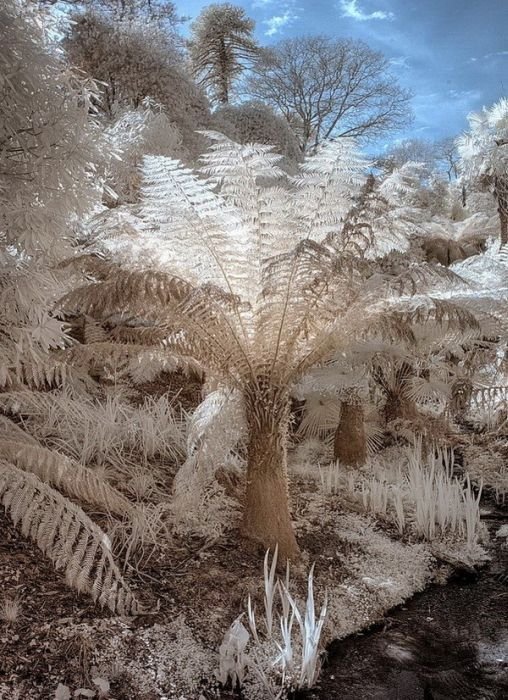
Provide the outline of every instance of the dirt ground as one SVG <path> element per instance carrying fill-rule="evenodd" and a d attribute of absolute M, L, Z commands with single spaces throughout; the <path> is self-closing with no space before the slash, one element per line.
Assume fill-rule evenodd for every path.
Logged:
<path fill-rule="evenodd" d="M 245 611 L 249 593 L 259 611 L 263 608 L 262 550 L 239 545 L 239 534 L 234 528 L 215 540 L 176 536 L 139 568 L 125 571 L 129 584 L 149 613 L 132 618 L 119 618 L 96 606 L 88 596 L 74 593 L 34 545 L 20 535 L 0 507 L 0 700 L 69 700 L 73 697 L 101 697 L 96 682 L 106 678 L 109 690 L 101 696 L 110 700 L 225 700 L 232 696 L 219 688 L 213 677 L 217 668 L 217 652 L 230 623 Z M 297 535 L 305 555 L 303 563 L 292 568 L 291 583 L 295 597 L 305 600 L 307 576 L 311 563 L 315 563 L 316 604 L 320 606 L 326 589 L 329 593 L 329 617 L 324 640 L 341 639 L 380 620 L 384 614 L 429 584 L 436 575 L 443 580 L 447 566 L 436 561 L 427 545 L 400 537 L 394 526 L 353 511 L 350 507 L 332 498 L 325 504 L 307 484 L 305 497 L 295 498 Z M 362 657 L 363 637 L 352 636 L 343 641 L 344 652 L 332 650 L 333 657 L 341 660 L 336 671 L 326 669 L 318 696 L 321 700 L 389 698 L 393 695 L 371 695 L 366 669 L 378 668 L 380 675 L 392 673 L 384 655 L 373 647 Z M 386 624 L 411 641 L 412 650 L 432 637 L 435 626 L 423 627 L 420 610 L 405 622 L 393 623 L 391 614 Z M 17 601 L 20 608 L 15 620 L 5 619 L 4 601 Z M 474 597 L 457 602 L 457 611 L 477 606 Z M 445 603 L 438 613 L 425 616 L 446 620 L 448 614 Z M 419 700 L 420 695 L 398 695 L 399 700 Z M 302 495 L 305 489 L 294 477 L 293 488 Z M 192 690 L 183 690 L 189 673 L 193 678 Z M 420 677 L 407 662 L 411 682 Z M 506 600 L 499 596 L 497 613 Z M 437 588 L 438 596 L 449 588 Z M 477 697 L 494 700 L 495 695 Z M 452 637 L 455 647 L 460 635 Z M 360 658 L 357 666 L 347 665 Z M 435 695 L 440 700 L 452 696 Z M 379 679 L 372 679 L 374 690 Z M 410 659 L 403 649 L 402 658 Z M 435 696 L 421 695 L 426 700 Z"/>
<path fill-rule="evenodd" d="M 94 678 L 108 678 L 109 692 L 105 697 L 120 700 L 159 700 L 163 698 L 190 700 L 229 697 L 213 681 L 218 649 L 228 625 L 246 609 L 246 600 L 249 593 L 259 610 L 263 604 L 262 552 L 238 546 L 238 533 L 233 530 L 218 541 L 204 542 L 198 539 L 174 540 L 168 550 L 158 552 L 142 570 L 128 572 L 128 583 L 151 612 L 132 618 L 118 618 L 94 605 L 90 598 L 71 591 L 60 574 L 40 554 L 36 547 L 20 536 L 0 508 L 0 579 L 2 583 L 0 607 L 6 599 L 19 601 L 19 612 L 15 621 L 0 620 L 0 699 L 5 700 L 52 700 L 60 683 L 74 691 L 94 689 Z M 363 586 L 364 594 L 353 611 L 347 595 L 338 599 L 334 624 L 345 625 L 340 634 L 364 625 L 365 621 L 377 619 L 389 608 L 405 599 L 415 589 L 421 590 L 430 577 L 425 551 L 419 549 L 422 564 L 408 583 L 406 571 L 413 555 L 409 547 L 389 538 L 381 529 L 371 531 L 369 521 L 360 521 L 361 533 L 356 532 L 359 515 L 338 512 L 344 524 L 336 530 L 326 523 L 299 532 L 300 541 L 306 552 L 306 561 L 293 569 L 291 582 L 297 594 L 304 598 L 309 562 L 316 562 L 317 605 L 331 581 L 337 591 L 353 581 L 356 596 L 367 571 L 383 568 L 386 549 L 388 575 L 401 578 L 392 591 L 381 587 L 379 593 Z M 193 691 L 177 692 L 182 663 L 181 652 L 184 659 L 192 657 L 194 678 L 203 676 Z M 372 538 L 380 541 L 379 551 L 370 552 Z M 139 682 L 146 668 L 150 670 L 150 682 Z M 168 688 L 168 694 L 154 691 L 153 687 Z M 330 639 L 337 634 L 336 626 L 327 632 Z"/>
<path fill-rule="evenodd" d="M 501 524 L 508 521 L 508 508 L 503 514 L 498 512 L 497 517 L 489 522 L 491 533 L 491 563 L 476 576 L 466 575 L 455 576 L 446 586 L 434 585 L 387 615 L 381 624 L 369 631 L 353 635 L 330 646 L 328 662 L 322 673 L 318 688 L 309 695 L 314 700 L 504 700 L 508 695 L 508 542 L 495 535 Z"/>
<path fill-rule="evenodd" d="M 16 621 L 0 620 L 0 700 L 33 698 L 52 699 L 59 682 L 71 688 L 93 688 L 93 675 L 98 673 L 95 660 L 101 657 L 103 643 L 108 635 L 118 633 L 118 619 L 105 609 L 101 611 L 87 595 L 80 595 L 68 588 L 63 577 L 32 543 L 22 538 L 0 507 L 0 608 L 5 599 L 19 601 L 19 611 Z M 215 654 L 223 638 L 227 624 L 244 611 L 248 593 L 261 605 L 262 587 L 262 552 L 238 546 L 237 533 L 233 531 L 219 541 L 186 540 L 174 541 L 169 550 L 159 552 L 138 572 L 130 571 L 128 578 L 130 585 L 151 612 L 132 618 L 121 618 L 121 625 L 133 633 L 132 655 L 140 655 L 135 643 L 136 633 L 164 626 L 178 618 L 193 621 L 193 629 L 199 629 L 198 620 L 207 620 L 202 638 L 197 640 L 206 648 L 212 646 Z M 160 696 L 140 695 L 125 673 L 116 674 L 110 667 L 106 673 L 111 680 L 109 697 L 119 700 L 150 700 Z M 324 559 L 330 547 L 340 548 L 341 543 L 324 534 L 318 538 L 305 537 L 309 558 Z M 227 698 L 230 694 L 218 691 L 209 677 L 203 679 L 202 697 Z M 95 629 L 94 635 L 87 634 L 90 629 Z"/>

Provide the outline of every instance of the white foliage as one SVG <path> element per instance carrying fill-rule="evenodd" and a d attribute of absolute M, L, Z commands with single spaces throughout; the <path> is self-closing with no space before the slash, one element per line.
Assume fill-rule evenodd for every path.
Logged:
<path fill-rule="evenodd" d="M 191 78 L 185 66 L 178 46 L 181 42 L 174 32 L 143 16 L 128 19 L 110 18 L 95 4 L 87 11 L 74 14 L 65 42 L 65 48 L 75 64 L 98 81 L 100 89 L 100 109 L 112 118 L 120 106 L 135 110 L 147 98 L 161 105 L 169 122 L 176 125 L 182 136 L 185 148 L 194 158 L 203 148 L 202 140 L 194 130 L 208 126 L 209 110 L 206 98 Z M 143 3 L 144 10 L 154 12 L 154 3 Z M 119 4 L 114 2 L 119 13 L 124 12 Z M 163 6 L 157 3 L 157 10 Z"/>
<path fill-rule="evenodd" d="M 0 82 L 0 196 L 2 204 L 0 232 L 6 241 L 30 253 L 51 252 L 61 254 L 62 244 L 68 239 L 72 218 L 86 212 L 101 196 L 101 180 L 96 166 L 103 161 L 104 148 L 98 125 L 91 120 L 93 86 L 81 80 L 61 61 L 61 53 L 51 46 L 37 14 L 23 7 L 14 0 L 7 0 L 0 10 L 0 67 L 3 78 Z"/>
<path fill-rule="evenodd" d="M 387 198 L 392 204 L 400 206 L 402 204 L 409 206 L 413 206 L 418 204 L 418 194 L 422 187 L 422 182 L 428 174 L 427 164 L 409 161 L 399 167 L 395 168 L 392 173 L 385 177 L 380 187 L 381 194 Z"/>
<path fill-rule="evenodd" d="M 146 465 L 158 457 L 178 463 L 185 453 L 185 438 L 182 423 L 170 401 L 164 396 L 158 399 L 147 398 L 141 407 L 135 407 L 126 402 L 120 394 L 107 396 L 103 402 L 89 396 L 74 395 L 70 392 L 38 393 L 25 391 L 1 394 L 1 404 L 4 409 L 21 417 L 28 431 L 48 447 L 61 450 L 82 464 L 113 465 L 119 470 L 127 469 L 129 464 Z"/>
<path fill-rule="evenodd" d="M 0 386 L 22 382 L 41 386 L 55 379 L 55 368 L 44 375 L 41 366 L 48 350 L 61 347 L 67 342 L 63 325 L 51 313 L 52 302 L 64 292 L 63 276 L 49 272 L 48 265 L 69 254 L 78 222 L 101 199 L 103 178 L 102 171 L 109 155 L 109 145 L 92 116 L 95 86 L 80 77 L 63 62 L 61 52 L 51 42 L 52 32 L 46 30 L 39 11 L 15 0 L 7 0 L 0 9 L 0 287 L 1 300 L 0 325 L 2 340 L 0 351 Z"/>
<path fill-rule="evenodd" d="M 443 548 L 458 547 L 464 560 L 473 559 L 479 554 L 483 534 L 479 505 L 482 487 L 475 493 L 468 476 L 463 480 L 453 476 L 453 453 L 440 450 L 430 451 L 426 458 L 422 453 L 422 442 L 420 438 L 407 452 L 403 465 L 391 470 L 381 469 L 368 478 L 363 477 L 355 482 L 339 474 L 343 487 L 354 499 L 362 503 L 365 510 L 383 518 L 394 521 L 401 533 L 411 530 L 420 537 Z"/>
<path fill-rule="evenodd" d="M 263 260 L 291 249 L 297 239 L 309 236 L 316 240 L 329 231 L 336 230 L 342 216 L 352 203 L 352 195 L 359 189 L 365 166 L 353 143 L 334 142 L 323 146 L 316 155 L 308 159 L 294 192 L 284 182 L 285 174 L 278 165 L 281 157 L 273 153 L 271 146 L 256 144 L 238 144 L 215 132 L 205 132 L 214 144 L 202 158 L 204 179 L 183 166 L 180 162 L 160 156 L 147 156 L 143 166 L 142 203 L 140 214 L 142 221 L 138 241 L 131 241 L 131 263 L 150 264 L 192 281 L 216 284 L 248 301 L 254 307 L 263 289 Z M 119 244 L 116 239 L 110 246 L 116 251 Z"/>
<path fill-rule="evenodd" d="M 53 274 L 43 265 L 34 263 L 28 264 L 17 263 L 12 255 L 7 255 L 0 276 L 0 331 L 2 338 L 0 345 L 0 386 L 4 387 L 15 384 L 19 381 L 37 385 L 37 366 L 44 362 L 47 353 L 51 350 L 65 347 L 69 342 L 63 323 L 50 314 L 51 307 L 58 295 L 66 290 L 62 275 Z M 46 376 L 50 384 L 50 370 Z M 40 385 L 46 384 L 43 378 Z"/>
<path fill-rule="evenodd" d="M 215 473 L 220 469 L 238 471 L 242 465 L 235 448 L 246 438 L 246 422 L 242 395 L 236 391 L 218 390 L 209 394 L 196 410 L 190 419 L 187 431 L 187 459 L 180 468 L 174 480 L 174 493 L 171 505 L 175 529 L 179 532 L 190 532 L 202 534 L 206 536 L 216 536 L 233 524 L 232 513 L 233 503 L 225 495 L 223 487 L 215 480 Z"/>
<path fill-rule="evenodd" d="M 126 109 L 120 110 L 112 124 L 106 129 L 106 133 L 119 153 L 118 158 L 112 160 L 109 169 L 110 184 L 117 198 L 122 202 L 135 202 L 139 194 L 140 180 L 139 168 L 144 155 L 162 155 L 170 157 L 181 157 L 184 153 L 181 136 L 177 127 L 169 121 L 168 117 L 161 107 L 145 99 L 142 106 L 135 109 Z"/>
<path fill-rule="evenodd" d="M 339 139 L 322 143 L 312 156 L 308 156 L 301 167 L 303 173 L 294 179 L 299 191 L 299 206 L 297 212 L 306 234 L 317 240 L 329 233 L 336 232 L 341 220 L 350 209 L 364 181 L 364 174 L 369 164 L 360 154 L 354 141 L 349 139 Z"/>
<path fill-rule="evenodd" d="M 497 239 L 489 242 L 485 253 L 473 256 L 459 262 L 454 263 L 450 268 L 477 289 L 495 289 L 499 290 L 499 294 L 506 294 L 508 275 L 508 253 Z"/>
<path fill-rule="evenodd" d="M 492 106 L 477 113 L 471 113 L 468 117 L 469 131 L 463 134 L 457 141 L 457 147 L 461 159 L 460 168 L 467 182 L 472 182 L 484 176 L 506 176 L 508 169 L 508 98 L 502 98 Z"/>
<path fill-rule="evenodd" d="M 321 636 L 327 615 L 327 603 L 326 596 L 320 611 L 316 617 L 314 593 L 314 565 L 310 570 L 307 581 L 308 589 L 303 611 L 289 590 L 290 584 L 289 562 L 287 565 L 285 583 L 275 579 L 278 552 L 276 547 L 269 567 L 269 550 L 264 557 L 264 598 L 265 612 L 264 617 L 265 635 L 260 635 L 250 595 L 248 601 L 248 618 L 251 634 L 241 622 L 241 616 L 236 619 L 226 634 L 220 649 L 220 665 L 218 677 L 223 684 L 228 680 L 247 687 L 254 682 L 262 687 L 269 698 L 280 698 L 287 691 L 314 687 L 320 671 Z M 280 626 L 274 624 L 277 606 Z"/>
<path fill-rule="evenodd" d="M 232 624 L 226 633 L 223 641 L 219 648 L 219 669 L 217 674 L 217 678 L 220 683 L 224 684 L 230 679 L 234 688 L 237 683 L 241 685 L 243 683 L 246 671 L 247 661 L 245 650 L 249 640 L 249 634 L 241 621 L 240 615 Z"/>
<path fill-rule="evenodd" d="M 286 119 L 278 115 L 267 105 L 261 102 L 248 102 L 232 106 L 228 105 L 214 112 L 213 118 L 216 129 L 230 138 L 240 143 L 252 143 L 273 144 L 278 152 L 285 156 L 284 162 L 290 168 L 295 168 L 297 163 L 301 158 L 301 151 L 298 139 Z"/>

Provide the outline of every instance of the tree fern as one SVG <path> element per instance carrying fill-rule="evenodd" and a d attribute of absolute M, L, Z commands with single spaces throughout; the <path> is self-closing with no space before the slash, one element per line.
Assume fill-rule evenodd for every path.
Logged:
<path fill-rule="evenodd" d="M 464 183 L 470 186 L 475 185 L 492 192 L 497 202 L 500 222 L 500 239 L 502 244 L 506 244 L 508 240 L 508 99 L 503 98 L 489 108 L 483 108 L 482 112 L 470 114 L 468 118 L 470 130 L 457 139 L 457 145 L 460 158 L 460 169 Z"/>
<path fill-rule="evenodd" d="M 172 161 L 148 161 L 141 213 L 146 231 L 140 235 L 131 265 L 143 268 L 142 246 L 158 252 L 158 269 L 126 270 L 66 296 L 63 306 L 103 319 L 116 314 L 171 351 L 195 358 L 207 372 L 242 394 L 246 413 L 248 463 L 244 531 L 267 546 L 278 544 L 282 555 L 296 556 L 297 548 L 290 524 L 286 474 L 286 454 L 290 391 L 297 380 L 334 351 L 346 351 L 359 340 L 373 339 L 414 341 L 414 326 L 429 323 L 452 329 L 479 328 L 475 313 L 464 304 L 454 303 L 454 294 L 468 286 L 455 273 L 430 267 L 406 269 L 398 278 L 381 273 L 371 250 L 377 245 L 369 217 L 368 190 L 363 190 L 364 204 L 358 207 L 362 165 L 353 148 L 329 144 L 307 161 L 296 187 L 283 178 L 267 147 L 242 146 L 214 135 L 215 146 L 205 160 L 209 182 Z M 284 216 L 289 206 L 295 213 L 289 219 L 294 232 L 293 241 Z M 272 195 L 277 201 L 277 214 L 265 214 Z"/>

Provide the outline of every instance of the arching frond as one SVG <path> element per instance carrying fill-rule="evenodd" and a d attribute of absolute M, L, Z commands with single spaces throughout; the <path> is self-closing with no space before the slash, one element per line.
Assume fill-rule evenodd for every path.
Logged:
<path fill-rule="evenodd" d="M 105 512 L 133 519 L 135 515 L 135 507 L 123 496 L 103 479 L 99 477 L 91 470 L 54 451 L 49 450 L 37 444 L 26 444 L 26 441 L 6 439 L 0 435 L 0 457 L 18 468 L 31 473 L 38 477 L 41 481 L 61 491 L 71 497 L 99 508 Z"/>
<path fill-rule="evenodd" d="M 174 486 L 174 496 L 171 506 L 175 519 L 176 528 L 183 532 L 190 531 L 210 535 L 210 531 L 219 532 L 231 525 L 231 512 L 235 505 L 225 497 L 224 490 L 216 479 L 216 473 L 222 469 L 236 470 L 241 464 L 237 449 L 246 440 L 247 432 L 245 409 L 242 395 L 238 391 L 218 390 L 209 394 L 198 407 L 189 421 L 187 441 L 187 458 L 175 477 Z"/>
<path fill-rule="evenodd" d="M 113 315 L 123 314 L 129 317 L 138 316 L 144 318 L 170 312 L 171 308 L 179 304 L 192 290 L 192 285 L 185 281 L 175 276 L 156 271 L 115 271 L 106 280 L 74 290 L 61 299 L 60 305 L 70 311 L 88 314 L 97 318 L 103 318 Z"/>
<path fill-rule="evenodd" d="M 310 438 L 325 437 L 331 430 L 335 430 L 339 422 L 341 413 L 341 404 L 337 399 L 324 397 L 318 394 L 311 394 L 306 396 L 304 411 L 302 420 L 298 428 L 298 434 L 306 438 Z"/>
<path fill-rule="evenodd" d="M 0 461 L 0 496 L 2 504 L 15 524 L 19 526 L 23 535 L 30 538 L 54 564 L 57 570 L 64 569 L 67 583 L 78 591 L 88 593 L 102 605 L 121 615 L 137 614 L 142 609 L 121 574 L 113 558 L 109 541 L 106 535 L 81 509 L 34 475 L 20 469 L 5 461 Z"/>

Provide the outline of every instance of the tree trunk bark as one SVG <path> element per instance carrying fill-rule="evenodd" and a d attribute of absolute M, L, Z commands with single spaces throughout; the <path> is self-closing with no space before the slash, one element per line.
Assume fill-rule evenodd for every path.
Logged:
<path fill-rule="evenodd" d="M 494 190 L 498 206 L 498 211 L 500 222 L 500 236 L 501 244 L 503 245 L 508 243 L 508 178 L 497 176 L 495 180 Z"/>
<path fill-rule="evenodd" d="M 504 206 L 499 205 L 500 229 L 500 237 L 502 246 L 508 242 L 508 202 L 506 202 Z"/>
<path fill-rule="evenodd" d="M 387 393 L 385 405 L 383 409 L 384 419 L 387 424 L 396 419 L 413 419 L 417 414 L 416 407 L 412 401 L 403 396 L 399 390 L 394 390 Z"/>
<path fill-rule="evenodd" d="M 247 480 L 245 506 L 242 527 L 243 536 L 273 550 L 277 544 L 280 561 L 287 559 L 296 560 L 300 553 L 293 529 L 290 512 L 287 475 L 287 434 L 289 418 L 289 401 L 287 396 L 280 393 L 277 387 L 266 387 L 263 391 L 257 386 L 255 390 L 247 393 L 246 401 L 249 436 L 247 462 Z"/>
<path fill-rule="evenodd" d="M 412 419 L 416 417 L 418 413 L 415 405 L 413 401 L 407 397 L 406 393 L 408 384 L 411 378 L 415 376 L 415 370 L 409 363 L 403 362 L 397 367 L 395 371 L 387 375 L 380 367 L 374 374 L 375 380 L 380 386 L 386 398 L 383 413 L 385 424 L 397 419 Z"/>
<path fill-rule="evenodd" d="M 450 412 L 454 420 L 458 422 L 462 421 L 469 408 L 471 400 L 473 388 L 472 382 L 468 378 L 454 381 L 451 388 L 451 397 L 449 405 Z"/>
<path fill-rule="evenodd" d="M 335 433 L 334 446 L 334 458 L 346 466 L 358 467 L 364 465 L 367 458 L 367 443 L 364 422 L 364 408 L 360 401 L 350 402 L 344 401 L 341 406 L 341 414 L 339 424 Z"/>
<path fill-rule="evenodd" d="M 226 48 L 224 40 L 221 40 L 219 46 L 219 61 L 220 65 L 219 78 L 219 93 L 218 97 L 219 101 L 222 105 L 227 105 L 229 102 L 229 88 L 228 63 Z"/>

